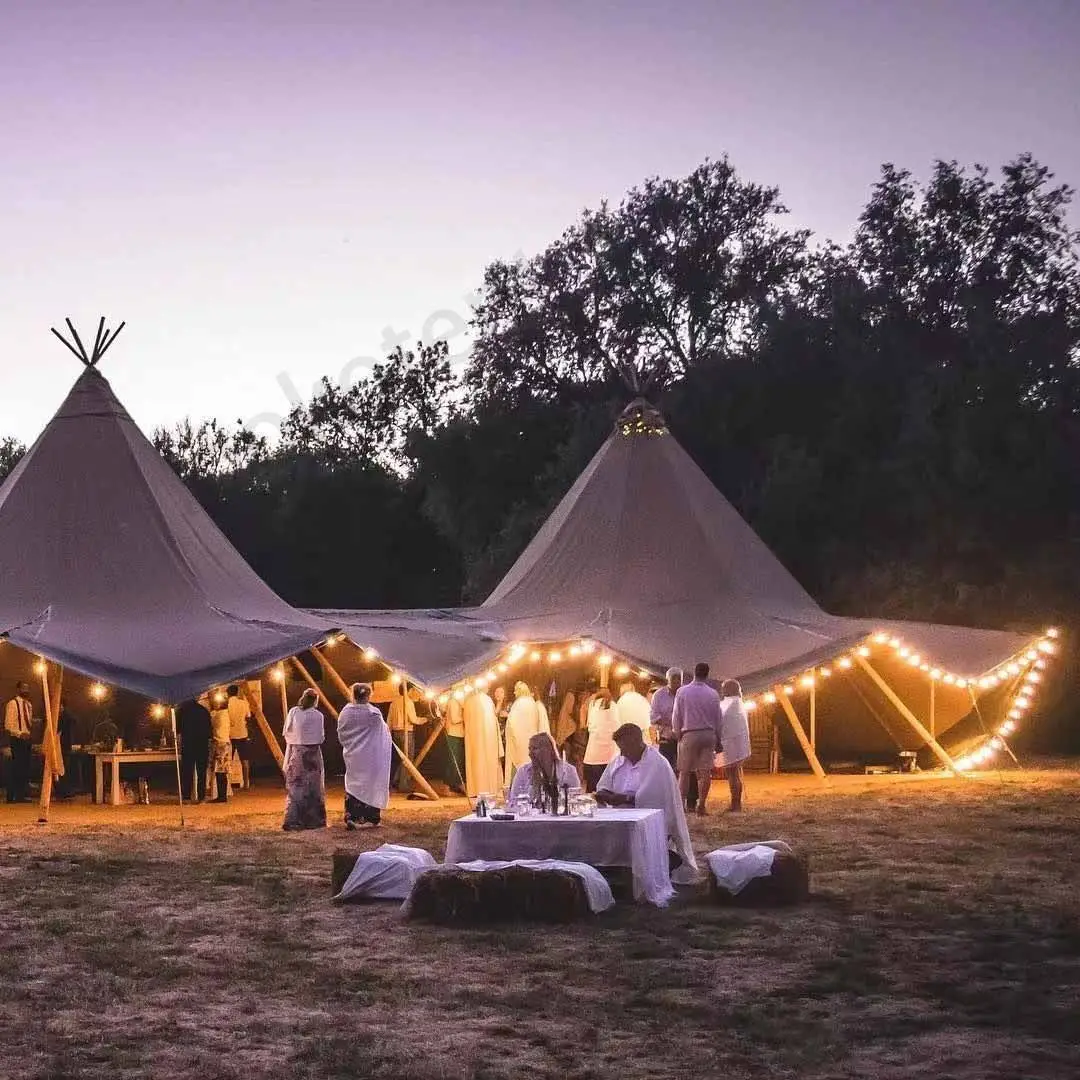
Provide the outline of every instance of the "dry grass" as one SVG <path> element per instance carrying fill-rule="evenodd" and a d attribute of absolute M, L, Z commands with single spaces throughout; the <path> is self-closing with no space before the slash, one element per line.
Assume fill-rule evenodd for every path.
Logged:
<path fill-rule="evenodd" d="M 838 781 L 827 794 L 805 781 L 749 782 L 753 810 L 739 819 L 718 816 L 693 827 L 698 850 L 744 839 L 787 838 L 811 854 L 815 898 L 802 909 L 762 912 L 709 907 L 701 895 L 663 911 L 625 906 L 598 920 L 566 927 L 463 931 L 402 923 L 393 906 L 342 907 L 329 904 L 330 853 L 337 847 L 407 841 L 441 853 L 447 821 L 461 806 L 395 805 L 382 832 L 285 835 L 278 831 L 279 794 L 247 794 L 228 807 L 196 808 L 183 832 L 174 826 L 176 807 L 59 807 L 47 829 L 33 825 L 31 809 L 0 807 L 0 1046 L 0 1074 L 11 1080 L 92 1077 L 217 1078 L 485 1078 L 829 1077 L 1075 1077 L 1080 1074 L 1080 935 L 1077 913 L 1080 772 L 1061 768 L 956 782 Z"/>

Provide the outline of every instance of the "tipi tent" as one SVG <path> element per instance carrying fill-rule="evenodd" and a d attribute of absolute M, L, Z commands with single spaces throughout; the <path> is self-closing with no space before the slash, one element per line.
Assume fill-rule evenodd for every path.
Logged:
<path fill-rule="evenodd" d="M 325 621 L 287 605 L 251 570 L 131 419 L 96 366 L 103 348 L 89 355 L 75 350 L 86 366 L 61 407 L 0 489 L 0 632 L 8 641 L 86 675 L 159 701 L 173 703 L 307 649 L 327 635 Z"/>
<path fill-rule="evenodd" d="M 716 675 L 738 678 L 755 703 L 782 710 L 805 749 L 813 752 L 819 740 L 814 728 L 821 703 L 811 705 L 810 731 L 794 714 L 800 693 L 817 697 L 820 682 L 834 675 L 833 662 L 867 677 L 876 702 L 898 711 L 903 723 L 891 730 L 882 716 L 859 736 L 851 723 L 821 726 L 821 737 L 841 754 L 880 741 L 881 726 L 897 746 L 931 744 L 941 761 L 952 763 L 936 739 L 970 713 L 979 692 L 1029 692 L 1041 676 L 1031 674 L 1055 646 L 1043 638 L 950 626 L 835 617 L 824 612 L 783 566 L 674 439 L 657 411 L 639 400 L 622 413 L 612 433 L 489 598 L 476 609 L 387 613 L 324 612 L 358 641 L 383 639 L 388 655 L 417 679 L 443 689 L 489 670 L 494 641 L 504 641 L 502 661 L 551 663 L 566 659 L 561 653 L 537 653 L 537 643 L 595 642 L 599 662 L 613 652 L 627 668 L 657 673 L 674 664 L 687 667 L 706 659 Z M 846 717 L 854 707 L 877 711 L 861 689 L 857 700 L 830 694 Z M 932 716 L 923 707 L 929 692 Z"/>

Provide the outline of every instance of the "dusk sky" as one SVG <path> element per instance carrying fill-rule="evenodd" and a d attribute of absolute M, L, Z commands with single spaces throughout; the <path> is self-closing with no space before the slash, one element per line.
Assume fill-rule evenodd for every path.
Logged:
<path fill-rule="evenodd" d="M 0 433 L 32 440 L 78 375 L 78 363 L 47 332 L 69 315 L 92 337 L 99 313 L 129 323 L 102 367 L 144 431 L 189 415 L 231 420 L 287 411 L 283 377 L 305 398 L 321 374 L 337 379 L 357 357 L 382 358 L 385 329 L 400 338 L 448 334 L 463 322 L 487 261 L 540 250 L 589 205 L 618 197 L 648 175 L 679 175 L 726 151 L 743 177 L 779 186 L 794 225 L 846 240 L 884 160 L 925 175 L 936 157 L 997 166 L 1029 149 L 1063 181 L 1080 186 L 1080 1 L 1070 0 L 771 0 L 392 2 L 69 0 L 0 0 L 0 346 L 3 358 Z"/>

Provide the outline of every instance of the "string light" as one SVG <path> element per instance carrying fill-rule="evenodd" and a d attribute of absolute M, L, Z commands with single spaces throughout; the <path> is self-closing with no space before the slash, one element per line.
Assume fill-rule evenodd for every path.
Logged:
<path fill-rule="evenodd" d="M 583 654 L 590 655 L 596 650 L 596 643 L 590 639 L 582 639 L 581 648 Z"/>
<path fill-rule="evenodd" d="M 819 669 L 819 674 L 824 678 L 829 678 L 832 674 L 832 670 L 828 667 L 823 667 Z"/>
<path fill-rule="evenodd" d="M 34 672 L 40 676 L 45 674 L 47 669 L 46 661 L 39 659 L 34 663 L 33 668 Z"/>
<path fill-rule="evenodd" d="M 770 691 L 765 694 L 763 700 L 768 704 L 772 704 L 776 703 L 777 699 L 775 693 Z"/>
<path fill-rule="evenodd" d="M 794 686 L 790 685 L 784 685 L 783 688 L 783 693 L 788 696 L 792 696 L 794 693 Z"/>
<path fill-rule="evenodd" d="M 638 678 L 645 680 L 651 678 L 651 673 L 644 669 L 640 669 L 637 674 Z"/>
<path fill-rule="evenodd" d="M 858 654 L 863 657 L 867 657 L 871 655 L 871 651 L 869 647 L 864 644 L 857 649 Z"/>
<path fill-rule="evenodd" d="M 629 674 L 630 670 L 629 665 L 621 662 L 615 669 L 615 675 L 620 677 Z"/>
<path fill-rule="evenodd" d="M 221 705 L 225 704 L 227 700 L 225 692 L 221 690 L 216 690 L 213 695 L 213 700 L 214 704 Z M 99 694 L 95 693 L 95 688 L 91 687 L 91 692 L 94 696 L 99 698 L 105 695 L 103 693 Z M 98 686 L 101 684 L 95 684 Z"/>
<path fill-rule="evenodd" d="M 581 655 L 581 649 L 580 645 L 575 644 L 569 648 L 568 652 L 571 657 L 576 657 Z"/>
<path fill-rule="evenodd" d="M 510 663 L 517 663 L 526 654 L 526 647 L 520 644 L 514 644 L 508 654 L 508 659 Z"/>
<path fill-rule="evenodd" d="M 845 656 L 840 658 L 836 665 L 843 670 L 848 670 L 852 667 L 852 663 L 851 659 Z"/>
<path fill-rule="evenodd" d="M 447 705 L 450 698 L 450 694 L 444 693 L 438 697 L 438 704 L 444 707 Z"/>
<path fill-rule="evenodd" d="M 150 713 L 152 718 L 156 720 L 164 719 L 166 712 L 165 706 L 159 703 L 151 705 Z"/>
<path fill-rule="evenodd" d="M 811 674 L 801 677 L 800 684 L 803 688 L 808 689 L 812 688 L 815 684 L 815 679 Z"/>
<path fill-rule="evenodd" d="M 101 701 L 107 696 L 108 690 L 106 686 L 99 682 L 93 682 L 89 688 L 90 696 L 96 701 Z"/>
<path fill-rule="evenodd" d="M 369 662 L 372 662 L 378 660 L 378 652 L 374 649 L 369 647 L 364 649 L 363 654 L 364 659 Z"/>
<path fill-rule="evenodd" d="M 396 686 L 400 684 L 402 680 L 401 675 L 396 672 L 391 672 L 389 676 L 389 680 L 392 685 Z"/>
<path fill-rule="evenodd" d="M 605 653 L 598 656 L 598 661 L 599 665 L 604 666 L 608 666 L 612 663 L 612 659 L 611 655 Z"/>
<path fill-rule="evenodd" d="M 283 666 L 276 666 L 270 670 L 270 679 L 276 683 L 283 683 L 285 680 L 285 672 Z"/>
<path fill-rule="evenodd" d="M 557 664 L 561 662 L 562 656 L 561 652 L 557 651 L 552 651 L 549 655 L 549 662 L 553 664 Z"/>
<path fill-rule="evenodd" d="M 541 659 L 541 653 L 535 650 L 531 653 L 530 658 L 531 662 L 538 663 Z"/>

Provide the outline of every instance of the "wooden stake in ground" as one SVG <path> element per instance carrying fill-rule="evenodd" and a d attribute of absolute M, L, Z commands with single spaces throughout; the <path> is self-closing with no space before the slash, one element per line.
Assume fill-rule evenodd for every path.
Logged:
<path fill-rule="evenodd" d="M 393 749 L 398 756 L 403 766 L 409 773 L 425 795 L 432 801 L 439 801 L 440 797 L 413 762 L 396 743 L 392 743 Z M 325 656 L 325 654 L 314 648 L 313 652 L 347 701 L 351 700 L 351 692 L 344 680 Z M 295 655 L 292 662 L 305 681 L 315 690 L 321 700 L 337 719 L 339 712 L 331 703 L 322 689 Z"/>
<path fill-rule="evenodd" d="M 40 670 L 46 718 L 45 730 L 43 737 L 43 755 L 44 761 L 42 782 L 39 803 L 39 823 L 47 823 L 50 809 L 52 792 L 54 781 L 64 775 L 64 766 L 58 732 L 58 722 L 62 691 L 63 669 L 62 665 L 56 665 L 56 675 L 51 693 L 48 672 L 48 661 L 42 659 Z"/>
<path fill-rule="evenodd" d="M 827 783 L 828 779 L 814 748 L 811 744 L 791 702 L 780 685 L 774 688 L 775 694 L 814 773 L 823 781 Z"/>
<path fill-rule="evenodd" d="M 932 750 L 945 767 L 955 774 L 960 775 L 952 759 L 931 733 L 918 719 L 881 676 L 863 656 L 856 652 L 852 655 L 856 663 L 862 668 L 901 715 Z"/>

